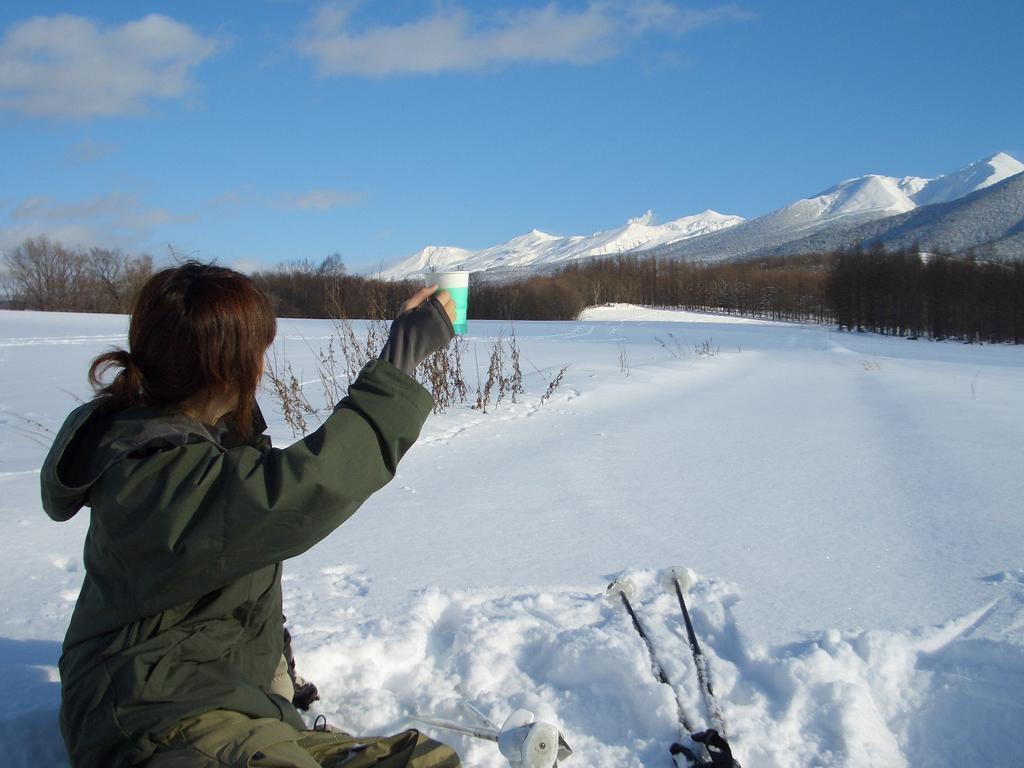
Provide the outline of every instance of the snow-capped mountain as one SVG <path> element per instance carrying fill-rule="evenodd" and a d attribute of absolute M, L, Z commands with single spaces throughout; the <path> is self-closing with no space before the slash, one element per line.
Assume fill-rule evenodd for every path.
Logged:
<path fill-rule="evenodd" d="M 954 254 L 972 252 L 986 259 L 1010 259 L 1024 255 L 1024 173 L 1019 173 L 964 196 L 945 202 L 922 205 L 908 212 L 848 227 L 832 227 L 815 230 L 808 236 L 788 242 L 775 249 L 762 251 L 761 255 L 788 255 L 802 253 L 820 253 L 857 247 L 870 248 L 877 246 L 889 249 L 917 248 L 928 251 L 940 251 Z"/>
<path fill-rule="evenodd" d="M 449 246 L 427 246 L 406 259 L 383 270 L 379 273 L 379 277 L 386 280 L 401 279 L 407 276 L 416 275 L 431 271 L 437 271 L 467 262 L 474 255 L 475 251 Z"/>
<path fill-rule="evenodd" d="M 457 269 L 476 272 L 499 269 L 541 268 L 565 264 L 577 259 L 636 251 L 674 243 L 724 229 L 744 222 L 741 217 L 721 214 L 711 209 L 699 214 L 684 217 L 662 224 L 654 224 L 652 211 L 629 220 L 624 226 L 586 236 L 557 236 L 535 230 L 498 245 L 476 251 L 444 246 L 429 246 L 381 272 L 383 279 L 397 279 L 431 270 Z"/>
<path fill-rule="evenodd" d="M 801 210 L 804 214 L 800 223 L 812 226 L 827 224 L 849 217 L 901 214 L 921 206 L 952 201 L 993 185 L 1024 170 L 1024 164 L 1004 153 L 998 153 L 986 159 L 971 164 L 956 172 L 932 179 L 911 176 L 900 179 L 873 174 L 844 181 L 808 200 L 802 200 L 781 210 Z"/>
<path fill-rule="evenodd" d="M 657 249 L 659 253 L 688 259 L 712 261 L 743 256 L 799 239 L 822 229 L 851 226 L 907 212 L 917 207 L 911 195 L 927 187 L 929 180 L 913 177 L 901 179 L 873 174 L 844 181 L 822 192 L 738 225 L 725 232 L 719 232 L 685 243 L 680 243 Z"/>
<path fill-rule="evenodd" d="M 456 269 L 477 272 L 527 272 L 562 266 L 574 260 L 630 252 L 644 252 L 690 260 L 712 261 L 787 252 L 787 243 L 829 242 L 831 233 L 847 232 L 871 223 L 907 214 L 925 206 L 944 204 L 958 200 L 1024 172 L 1024 164 L 1006 153 L 999 153 L 953 172 L 933 179 L 911 176 L 901 178 L 872 174 L 845 180 L 819 193 L 750 220 L 709 211 L 661 224 L 652 224 L 652 212 L 628 221 L 625 226 L 589 235 L 560 237 L 535 230 L 504 243 L 477 251 L 445 246 L 429 246 L 381 272 L 384 279 L 399 279 L 431 270 Z"/>
<path fill-rule="evenodd" d="M 829 241 L 829 233 L 847 230 L 911 212 L 925 206 L 948 202 L 994 185 L 1023 171 L 1024 164 L 1002 152 L 952 173 L 933 179 L 914 177 L 899 178 L 872 174 L 844 181 L 816 195 L 747 221 L 726 231 L 657 249 L 658 254 L 690 260 L 714 261 L 788 252 L 786 245 L 800 241 Z"/>
<path fill-rule="evenodd" d="M 836 222 L 867 218 L 877 218 L 905 212 L 916 207 L 907 190 L 923 187 L 927 180 L 910 177 L 902 180 L 873 174 L 842 182 L 810 198 L 801 200 L 746 223 L 748 229 L 757 231 L 760 236 L 785 233 L 827 225 Z"/>
<path fill-rule="evenodd" d="M 1005 153 L 998 153 L 986 159 L 973 163 L 956 172 L 929 181 L 926 186 L 913 196 L 914 202 L 920 206 L 946 202 L 961 198 L 971 193 L 988 187 L 1016 174 L 1024 172 L 1024 163 Z"/>

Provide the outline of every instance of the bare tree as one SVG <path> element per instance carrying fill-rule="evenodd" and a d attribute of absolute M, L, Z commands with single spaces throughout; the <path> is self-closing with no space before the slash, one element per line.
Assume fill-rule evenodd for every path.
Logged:
<path fill-rule="evenodd" d="M 153 272 L 153 259 L 148 255 L 132 256 L 118 250 L 93 248 L 88 251 L 68 248 L 45 237 L 29 238 L 3 255 L 2 261 L 7 304 L 31 309 L 122 313 L 129 310 L 133 297 Z"/>
<path fill-rule="evenodd" d="M 84 260 L 81 254 L 67 249 L 58 243 L 42 237 L 30 238 L 3 256 L 4 265 L 17 292 L 29 308 L 44 310 L 63 310 L 74 309 L 79 289 L 85 269 Z"/>
<path fill-rule="evenodd" d="M 129 311 L 133 297 L 145 281 L 153 274 L 153 258 L 148 255 L 134 256 L 128 255 L 120 250 L 113 250 L 93 247 L 85 257 L 88 282 L 88 301 L 93 311 L 123 313 Z"/>

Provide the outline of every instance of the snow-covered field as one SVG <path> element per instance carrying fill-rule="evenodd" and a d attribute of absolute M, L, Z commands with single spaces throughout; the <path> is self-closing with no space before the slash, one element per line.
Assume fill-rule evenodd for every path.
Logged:
<path fill-rule="evenodd" d="M 629 574 L 639 587 L 638 610 L 695 720 L 704 720 L 678 607 L 659 585 L 659 571 L 684 564 L 698 577 L 689 599 L 740 762 L 745 766 L 1024 766 L 1024 348 L 929 342 L 840 333 L 826 327 L 758 322 L 625 307 L 605 307 L 578 322 L 516 323 L 528 394 L 485 415 L 464 406 L 430 419 L 395 480 L 331 537 L 286 567 L 285 600 L 301 672 L 322 689 L 315 713 L 352 732 L 391 732 L 407 726 L 415 713 L 467 721 L 463 697 L 499 722 L 520 706 L 560 725 L 575 752 L 567 767 L 671 766 L 666 748 L 677 736 L 672 695 L 654 677 L 626 614 L 602 598 L 608 579 Z M 125 339 L 124 317 L 0 312 L 0 690 L 0 742 L 6 765 L 64 765 L 56 723 L 59 646 L 82 578 L 81 549 L 88 514 L 61 525 L 47 520 L 38 501 L 38 472 L 51 434 L 87 389 L 84 373 L 92 356 Z M 282 321 L 278 335 L 288 358 L 312 379 L 314 354 L 331 330 L 326 321 Z M 467 766 L 502 766 L 494 745 L 432 731 L 456 745 Z M 469 339 L 483 364 L 502 323 L 471 322 Z M 279 446 L 292 438 L 268 395 L 260 397 Z M 554 374 L 570 365 L 551 400 L 538 404 Z"/>

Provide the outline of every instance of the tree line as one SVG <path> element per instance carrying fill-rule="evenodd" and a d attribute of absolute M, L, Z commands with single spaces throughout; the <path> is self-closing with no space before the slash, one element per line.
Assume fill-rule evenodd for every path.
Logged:
<path fill-rule="evenodd" d="M 471 277 L 469 319 L 528 320 L 574 320 L 588 306 L 617 302 L 743 315 L 779 320 L 836 324 L 845 329 L 914 337 L 925 336 L 975 341 L 1024 343 L 1024 261 L 998 263 L 939 255 L 921 255 L 915 250 L 892 252 L 871 250 L 703 264 L 679 261 L 657 256 L 619 255 L 573 263 L 549 274 L 508 281 Z M 3 255 L 8 306 L 16 308 L 96 312 L 129 312 L 133 294 L 154 270 L 153 258 L 100 248 L 72 249 L 42 237 L 27 240 Z M 341 258 L 336 253 L 318 262 L 306 260 L 281 264 L 249 275 L 270 299 L 278 317 L 391 319 L 422 281 L 391 282 L 349 274 Z"/>
<path fill-rule="evenodd" d="M 153 272 L 153 258 L 148 255 L 130 255 L 120 250 L 95 247 L 87 249 L 70 248 L 44 237 L 28 238 L 16 247 L 5 252 L 2 261 L 5 274 L 3 304 L 16 309 L 105 313 L 125 313 L 129 311 L 135 294 Z"/>
<path fill-rule="evenodd" d="M 416 290 L 422 287 L 422 281 L 383 281 L 349 274 L 340 256 L 333 253 L 318 263 L 307 260 L 283 263 L 271 268 L 254 272 L 249 276 L 269 298 L 278 317 L 288 317 L 368 319 L 391 319 L 396 315 L 404 301 Z"/>
<path fill-rule="evenodd" d="M 619 256 L 571 265 L 553 276 L 533 278 L 508 285 L 484 284 L 471 289 L 471 316 L 492 319 L 575 319 L 585 307 L 614 301 L 802 322 L 833 323 L 852 331 L 868 331 L 891 335 L 983 342 L 1024 343 L 1024 261 L 996 262 L 938 254 L 922 254 L 915 249 L 893 252 L 876 249 L 708 264 L 682 262 L 656 257 Z"/>
<path fill-rule="evenodd" d="M 910 337 L 927 336 L 938 339 L 956 339 L 971 342 L 1001 342 L 1024 343 L 1024 261 L 993 262 L 935 254 L 919 255 L 916 251 L 891 253 L 876 249 L 866 252 L 839 253 L 833 257 L 826 286 L 825 300 L 833 312 L 833 322 L 846 329 Z"/>
<path fill-rule="evenodd" d="M 686 262 L 655 256 L 618 255 L 571 264 L 554 274 L 511 283 L 485 283 L 472 285 L 470 317 L 513 320 L 524 319 L 572 320 L 586 307 L 608 303 L 624 303 L 711 311 L 784 320 L 829 322 L 832 314 L 824 302 L 824 286 L 828 276 L 829 256 L 777 257 L 753 261 L 707 264 Z"/>
<path fill-rule="evenodd" d="M 151 255 L 130 255 L 120 250 L 95 247 L 87 249 L 70 248 L 45 237 L 27 239 L 3 254 L 0 287 L 0 307 L 35 310 L 108 313 L 128 313 L 138 290 L 157 268 Z M 330 255 L 317 264 L 308 260 L 282 264 L 249 275 L 269 297 L 277 315 L 283 317 L 308 317 L 391 318 L 419 284 L 385 282 L 348 274 L 339 256 Z M 181 262 L 185 257 L 171 250 L 169 262 Z"/>

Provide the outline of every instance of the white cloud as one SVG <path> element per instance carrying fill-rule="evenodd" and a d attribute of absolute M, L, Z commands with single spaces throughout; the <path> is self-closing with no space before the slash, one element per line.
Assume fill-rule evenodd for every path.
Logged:
<path fill-rule="evenodd" d="M 114 192 L 106 195 L 69 202 L 46 196 L 29 197 L 19 202 L 8 214 L 10 226 L 0 228 L 0 248 L 14 247 L 26 238 L 43 235 L 71 247 L 101 246 L 137 250 L 162 226 L 196 220 L 197 214 L 180 215 L 163 208 L 145 206 L 136 195 L 119 192 Z"/>
<path fill-rule="evenodd" d="M 9 216 L 15 221 L 34 222 L 51 222 L 72 219 L 90 219 L 109 216 L 122 216 L 137 208 L 134 196 L 123 193 L 115 192 L 107 195 L 74 202 L 62 202 L 48 196 L 35 196 L 23 199 L 15 208 Z"/>
<path fill-rule="evenodd" d="M 174 225 L 197 222 L 213 216 L 223 217 L 250 205 L 271 206 L 280 209 L 325 212 L 341 206 L 357 205 L 365 199 L 365 193 L 339 190 L 316 189 L 300 194 L 272 198 L 263 196 L 254 197 L 244 190 L 233 189 L 203 200 L 190 211 L 176 212 L 163 207 L 151 206 L 138 194 L 118 191 L 86 198 L 68 200 L 46 195 L 18 199 L 0 198 L 0 251 L 17 246 L 27 238 L 44 235 L 69 247 L 100 247 L 119 248 L 131 252 L 145 250 L 158 237 L 169 240 L 175 232 Z"/>
<path fill-rule="evenodd" d="M 700 11 L 687 11 L 665 0 L 592 0 L 583 10 L 563 10 L 555 1 L 539 8 L 497 11 L 490 19 L 474 18 L 459 6 L 444 5 L 431 16 L 391 26 L 378 26 L 355 30 L 351 22 L 354 5 L 334 3 L 323 7 L 316 13 L 305 36 L 296 44 L 300 53 L 314 59 L 321 75 L 382 76 L 405 73 L 437 73 L 445 71 L 472 71 L 519 62 L 548 62 L 586 65 L 613 57 L 645 35 L 656 33 L 676 36 L 712 23 L 752 18 L 733 4 Z"/>
<path fill-rule="evenodd" d="M 0 108 L 37 116 L 84 118 L 143 112 L 150 101 L 183 98 L 194 88 L 193 70 L 218 49 L 215 39 L 199 35 L 188 26 L 162 15 L 154 14 L 115 27 L 101 27 L 88 18 L 63 14 L 52 17 L 37 17 L 12 25 L 0 40 Z"/>
<path fill-rule="evenodd" d="M 116 144 L 99 142 L 92 140 L 84 140 L 73 145 L 66 154 L 64 161 L 72 165 L 81 165 L 98 161 L 117 153 L 120 147 Z"/>
<path fill-rule="evenodd" d="M 232 189 L 209 198 L 203 202 L 201 207 L 206 211 L 217 210 L 236 210 L 247 204 L 248 200 L 248 195 L 245 191 L 238 189 Z"/>
<path fill-rule="evenodd" d="M 721 22 L 753 20 L 756 16 L 734 4 L 730 4 L 698 10 L 684 9 L 673 3 L 662 0 L 644 0 L 632 3 L 626 2 L 623 6 L 623 13 L 635 32 L 645 33 L 656 30 L 671 36 L 678 36 L 702 27 Z"/>
<path fill-rule="evenodd" d="M 359 192 L 317 189 L 285 198 L 285 207 L 303 210 L 313 210 L 324 212 L 337 207 L 355 205 L 362 201 L 366 195 Z"/>

